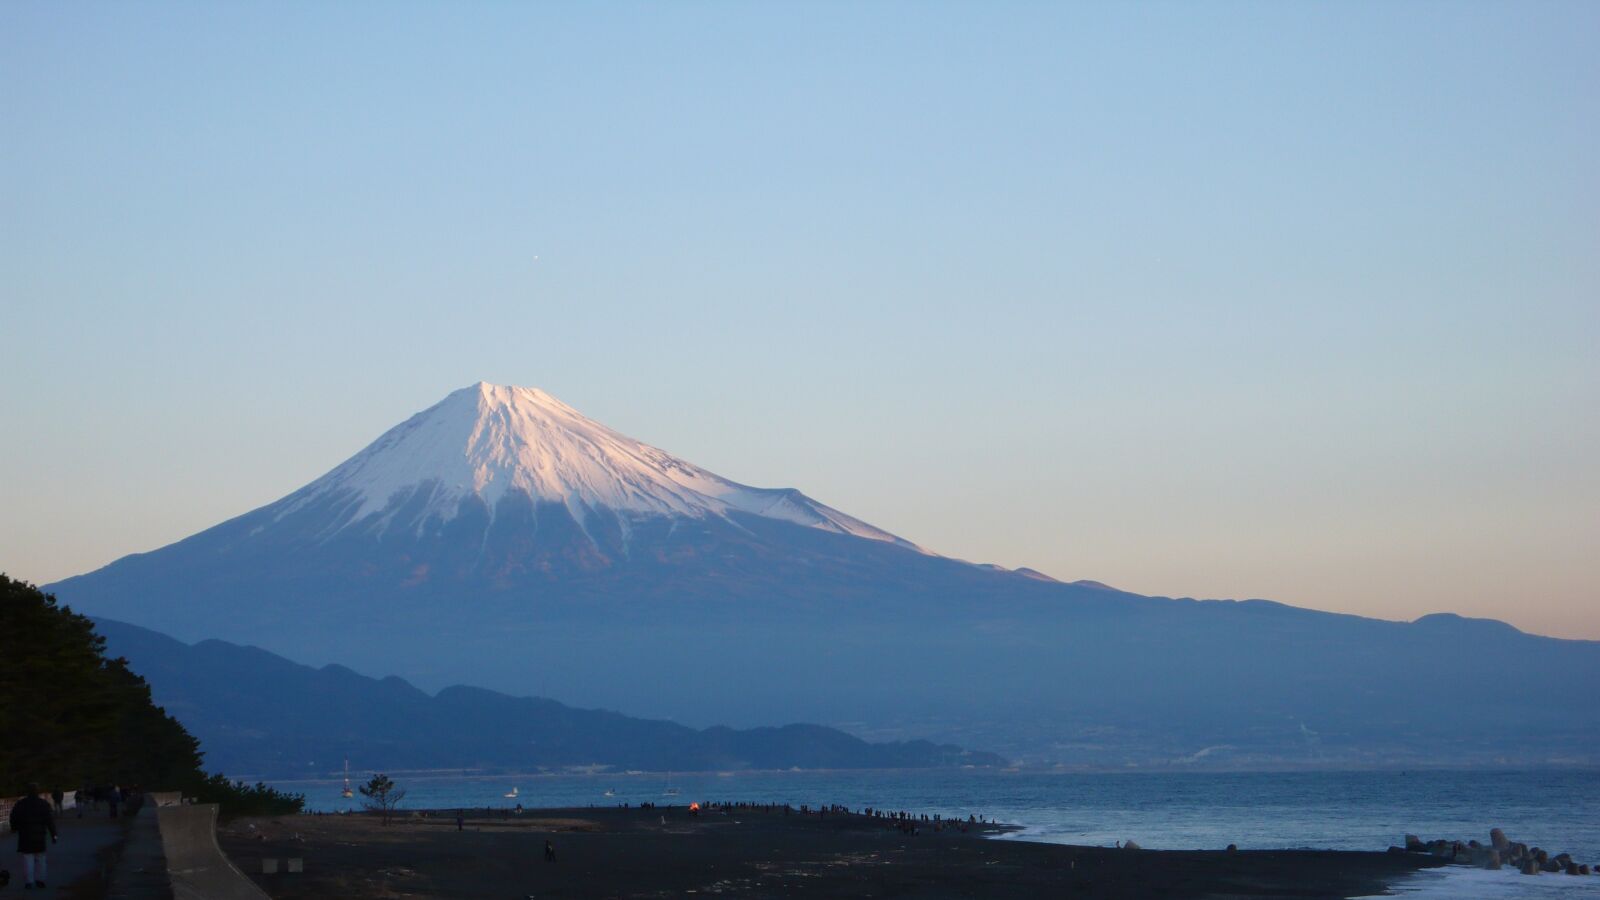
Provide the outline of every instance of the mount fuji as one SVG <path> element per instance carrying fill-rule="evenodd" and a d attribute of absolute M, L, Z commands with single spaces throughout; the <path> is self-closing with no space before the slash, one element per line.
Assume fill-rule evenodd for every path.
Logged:
<path fill-rule="evenodd" d="M 943 557 L 791 489 L 743 486 L 602 425 L 537 389 L 480 384 L 451 393 L 301 490 L 171 545 L 47 587 L 79 611 L 150 628 L 187 642 L 214 639 L 252 645 L 304 662 L 403 676 L 428 689 L 462 683 L 701 724 L 815 720 L 875 738 L 924 737 L 985 747 L 1022 760 L 1065 763 L 1391 762 L 1595 759 L 1600 713 L 1579 694 L 1600 681 L 1600 643 L 1535 637 L 1498 622 L 1441 615 L 1403 623 L 1316 612 L 1273 603 L 1153 598 Z"/>
<path fill-rule="evenodd" d="M 913 545 L 789 489 L 761 489 L 740 485 L 602 426 L 539 389 L 479 384 L 456 392 L 382 436 L 375 443 L 306 488 L 275 505 L 274 523 L 293 517 L 299 510 L 322 505 L 335 511 L 325 536 L 350 528 L 382 536 L 396 530 L 435 535 L 459 517 L 487 514 L 486 533 L 503 508 L 513 517 L 518 507 L 563 507 L 556 515 L 574 525 L 597 553 L 596 564 L 609 566 L 614 555 L 628 556 L 633 524 L 665 519 L 732 524 L 741 513 L 918 549 Z M 589 523 L 597 521 L 601 534 L 589 532 Z"/>

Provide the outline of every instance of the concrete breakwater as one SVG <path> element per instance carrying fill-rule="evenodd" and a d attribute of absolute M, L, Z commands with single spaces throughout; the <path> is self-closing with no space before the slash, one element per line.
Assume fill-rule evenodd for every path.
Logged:
<path fill-rule="evenodd" d="M 1404 847 L 1390 847 L 1391 852 L 1425 853 L 1452 863 L 1496 870 L 1506 867 L 1517 869 L 1525 875 L 1552 873 L 1580 876 L 1600 875 L 1600 863 L 1580 863 L 1569 853 L 1554 854 L 1542 848 L 1510 840 L 1500 828 L 1492 828 L 1489 835 L 1489 843 L 1485 844 L 1475 839 L 1467 841 L 1437 839 L 1425 842 L 1415 834 L 1405 834 Z"/>

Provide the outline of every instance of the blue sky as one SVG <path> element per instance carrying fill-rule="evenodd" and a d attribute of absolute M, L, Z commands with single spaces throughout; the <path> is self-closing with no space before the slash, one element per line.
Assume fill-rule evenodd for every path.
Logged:
<path fill-rule="evenodd" d="M 166 543 L 278 497 L 321 474 L 407 415 L 478 379 L 539 386 L 613 427 L 749 484 L 791 486 L 941 552 L 1164 595 L 1251 596 L 1399 619 L 1443 609 L 1497 617 L 1543 633 L 1600 638 L 1595 560 L 1600 550 L 1600 6 L 1590 3 L 59 4 L 0 5 L 0 329 L 0 406 L 12 435 L 0 448 L 0 569 L 44 582 Z"/>

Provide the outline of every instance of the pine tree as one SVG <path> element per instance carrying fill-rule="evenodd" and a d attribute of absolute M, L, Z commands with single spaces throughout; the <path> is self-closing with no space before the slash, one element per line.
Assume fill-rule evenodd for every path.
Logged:
<path fill-rule="evenodd" d="M 0 574 L 0 697 L 0 735 L 0 794 L 16 794 L 29 781 L 64 788 L 79 786 L 86 779 L 107 783 L 173 786 L 193 780 L 202 762 L 197 741 L 151 700 L 149 686 L 120 659 L 105 659 L 103 638 L 94 632 L 93 623 L 29 584 Z"/>
<path fill-rule="evenodd" d="M 73 790 L 85 784 L 136 786 L 154 790 L 178 790 L 207 802 L 220 802 L 226 814 L 293 814 L 303 808 L 303 796 L 283 793 L 259 784 L 253 787 L 202 772 L 199 742 L 152 700 L 150 687 L 122 658 L 106 659 L 104 638 L 94 631 L 93 623 L 30 584 L 0 574 L 0 796 L 17 795 L 32 781 L 51 789 Z"/>
<path fill-rule="evenodd" d="M 384 773 L 375 774 L 366 784 L 359 786 L 358 790 L 367 800 L 363 801 L 363 805 L 367 810 L 381 812 L 383 824 L 387 825 L 393 812 L 406 795 L 406 790 L 396 788 L 395 782 Z"/>

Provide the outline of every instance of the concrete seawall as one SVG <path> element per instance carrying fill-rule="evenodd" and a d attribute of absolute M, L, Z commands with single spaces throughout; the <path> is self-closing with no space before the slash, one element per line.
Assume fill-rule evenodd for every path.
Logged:
<path fill-rule="evenodd" d="M 160 828 L 161 839 L 174 897 L 178 900 L 268 900 L 268 896 L 223 855 L 216 840 L 216 824 L 219 807 L 215 804 L 166 806 L 156 810 Z"/>

